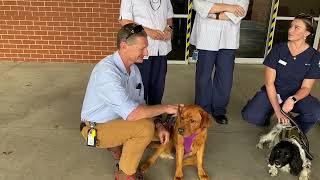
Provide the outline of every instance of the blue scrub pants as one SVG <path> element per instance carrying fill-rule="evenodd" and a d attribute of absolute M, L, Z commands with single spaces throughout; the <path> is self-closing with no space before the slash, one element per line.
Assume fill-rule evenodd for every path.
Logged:
<path fill-rule="evenodd" d="M 140 64 L 136 64 L 138 67 L 140 71 L 142 77 L 142 81 L 144 85 L 144 98 L 146 102 L 148 105 L 152 105 L 161 104 L 162 99 L 164 92 L 166 75 L 167 71 L 167 56 L 149 56 L 149 58 L 144 60 L 144 62 Z"/>
<path fill-rule="evenodd" d="M 250 100 L 242 110 L 242 115 L 243 119 L 249 122 L 259 126 L 264 126 L 265 122 L 274 112 L 271 104 L 268 98 L 266 90 L 262 90 L 257 92 L 255 96 Z M 295 104 L 292 112 L 300 114 L 294 118 L 294 119 L 304 133 L 307 133 L 314 125 L 318 121 L 320 121 L 320 104 L 319 100 L 314 97 L 309 95 Z"/>
<path fill-rule="evenodd" d="M 199 105 L 203 108 L 209 113 L 215 116 L 220 115 L 226 115 L 226 108 L 229 102 L 230 95 L 233 81 L 233 75 L 235 56 L 235 49 L 220 49 L 219 51 L 215 51 L 199 50 L 198 56 L 198 60 L 196 64 L 195 90 L 195 104 Z M 214 76 L 212 77 L 213 68 L 215 68 L 214 72 Z"/>

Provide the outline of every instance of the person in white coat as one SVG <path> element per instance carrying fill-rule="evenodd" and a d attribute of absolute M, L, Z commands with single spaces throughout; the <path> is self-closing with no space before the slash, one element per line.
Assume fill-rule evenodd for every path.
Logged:
<path fill-rule="evenodd" d="M 137 65 L 141 73 L 145 93 L 144 97 L 147 104 L 152 105 L 161 104 L 162 99 L 164 92 L 167 69 L 167 55 L 172 49 L 171 40 L 173 28 L 172 26 L 173 8 L 170 0 L 122 0 L 120 10 L 120 23 L 122 26 L 134 22 L 143 26 L 148 36 L 148 53 L 149 55 L 143 63 Z"/>
<path fill-rule="evenodd" d="M 233 79 L 233 73 L 236 49 L 239 49 L 240 24 L 241 20 L 245 17 L 249 4 L 249 0 L 194 0 L 193 3 L 196 14 L 190 40 L 191 44 L 195 45 L 199 52 L 198 55 L 198 60 L 196 64 L 195 93 L 195 103 L 205 109 L 209 113 L 211 113 L 217 122 L 221 124 L 227 124 L 228 120 L 226 116 L 226 110 L 230 97 Z M 213 68 L 215 70 L 213 78 L 212 77 Z"/>

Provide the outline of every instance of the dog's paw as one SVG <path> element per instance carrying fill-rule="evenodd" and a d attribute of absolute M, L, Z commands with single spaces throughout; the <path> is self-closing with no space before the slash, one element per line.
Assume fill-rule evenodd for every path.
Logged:
<path fill-rule="evenodd" d="M 145 174 L 149 168 L 150 167 L 150 163 L 147 162 L 143 164 L 139 169 L 141 173 Z"/>
<path fill-rule="evenodd" d="M 165 159 L 174 159 L 174 156 L 170 153 L 162 153 L 162 155 L 161 153 L 159 157 Z"/>
<path fill-rule="evenodd" d="M 209 176 L 205 174 L 204 175 L 200 175 L 199 178 L 201 180 L 209 180 Z"/>
<path fill-rule="evenodd" d="M 278 170 L 275 168 L 270 168 L 269 171 L 270 176 L 274 177 L 275 176 L 278 174 Z"/>
<path fill-rule="evenodd" d="M 308 180 L 309 179 L 308 176 L 299 176 L 299 180 Z"/>
<path fill-rule="evenodd" d="M 175 176 L 174 179 L 175 180 L 183 180 L 183 177 L 182 176 L 180 177 Z"/>
<path fill-rule="evenodd" d="M 262 151 L 263 147 L 263 144 L 262 143 L 258 143 L 256 146 L 256 148 L 261 149 Z"/>

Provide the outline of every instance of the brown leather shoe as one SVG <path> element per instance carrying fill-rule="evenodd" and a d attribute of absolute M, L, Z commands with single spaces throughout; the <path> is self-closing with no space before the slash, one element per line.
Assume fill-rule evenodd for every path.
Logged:
<path fill-rule="evenodd" d="M 109 150 L 111 152 L 112 156 L 114 159 L 115 160 L 120 160 L 122 152 L 122 146 L 123 145 L 109 148 L 106 149 Z"/>
<path fill-rule="evenodd" d="M 138 172 L 136 172 L 136 173 L 132 175 L 128 175 L 123 172 L 123 171 L 119 169 L 119 165 L 117 163 L 115 173 L 115 180 L 144 180 L 142 173 Z"/>

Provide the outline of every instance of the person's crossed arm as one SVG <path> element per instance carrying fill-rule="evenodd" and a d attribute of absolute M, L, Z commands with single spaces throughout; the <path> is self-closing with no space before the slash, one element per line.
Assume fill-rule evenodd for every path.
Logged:
<path fill-rule="evenodd" d="M 194 8 L 202 17 L 207 17 L 215 19 L 224 20 L 230 20 L 234 22 L 235 24 L 239 23 L 241 19 L 245 16 L 249 5 L 249 1 L 247 0 L 242 0 L 238 3 L 236 4 L 218 3 L 210 2 L 206 0 L 193 0 Z"/>

